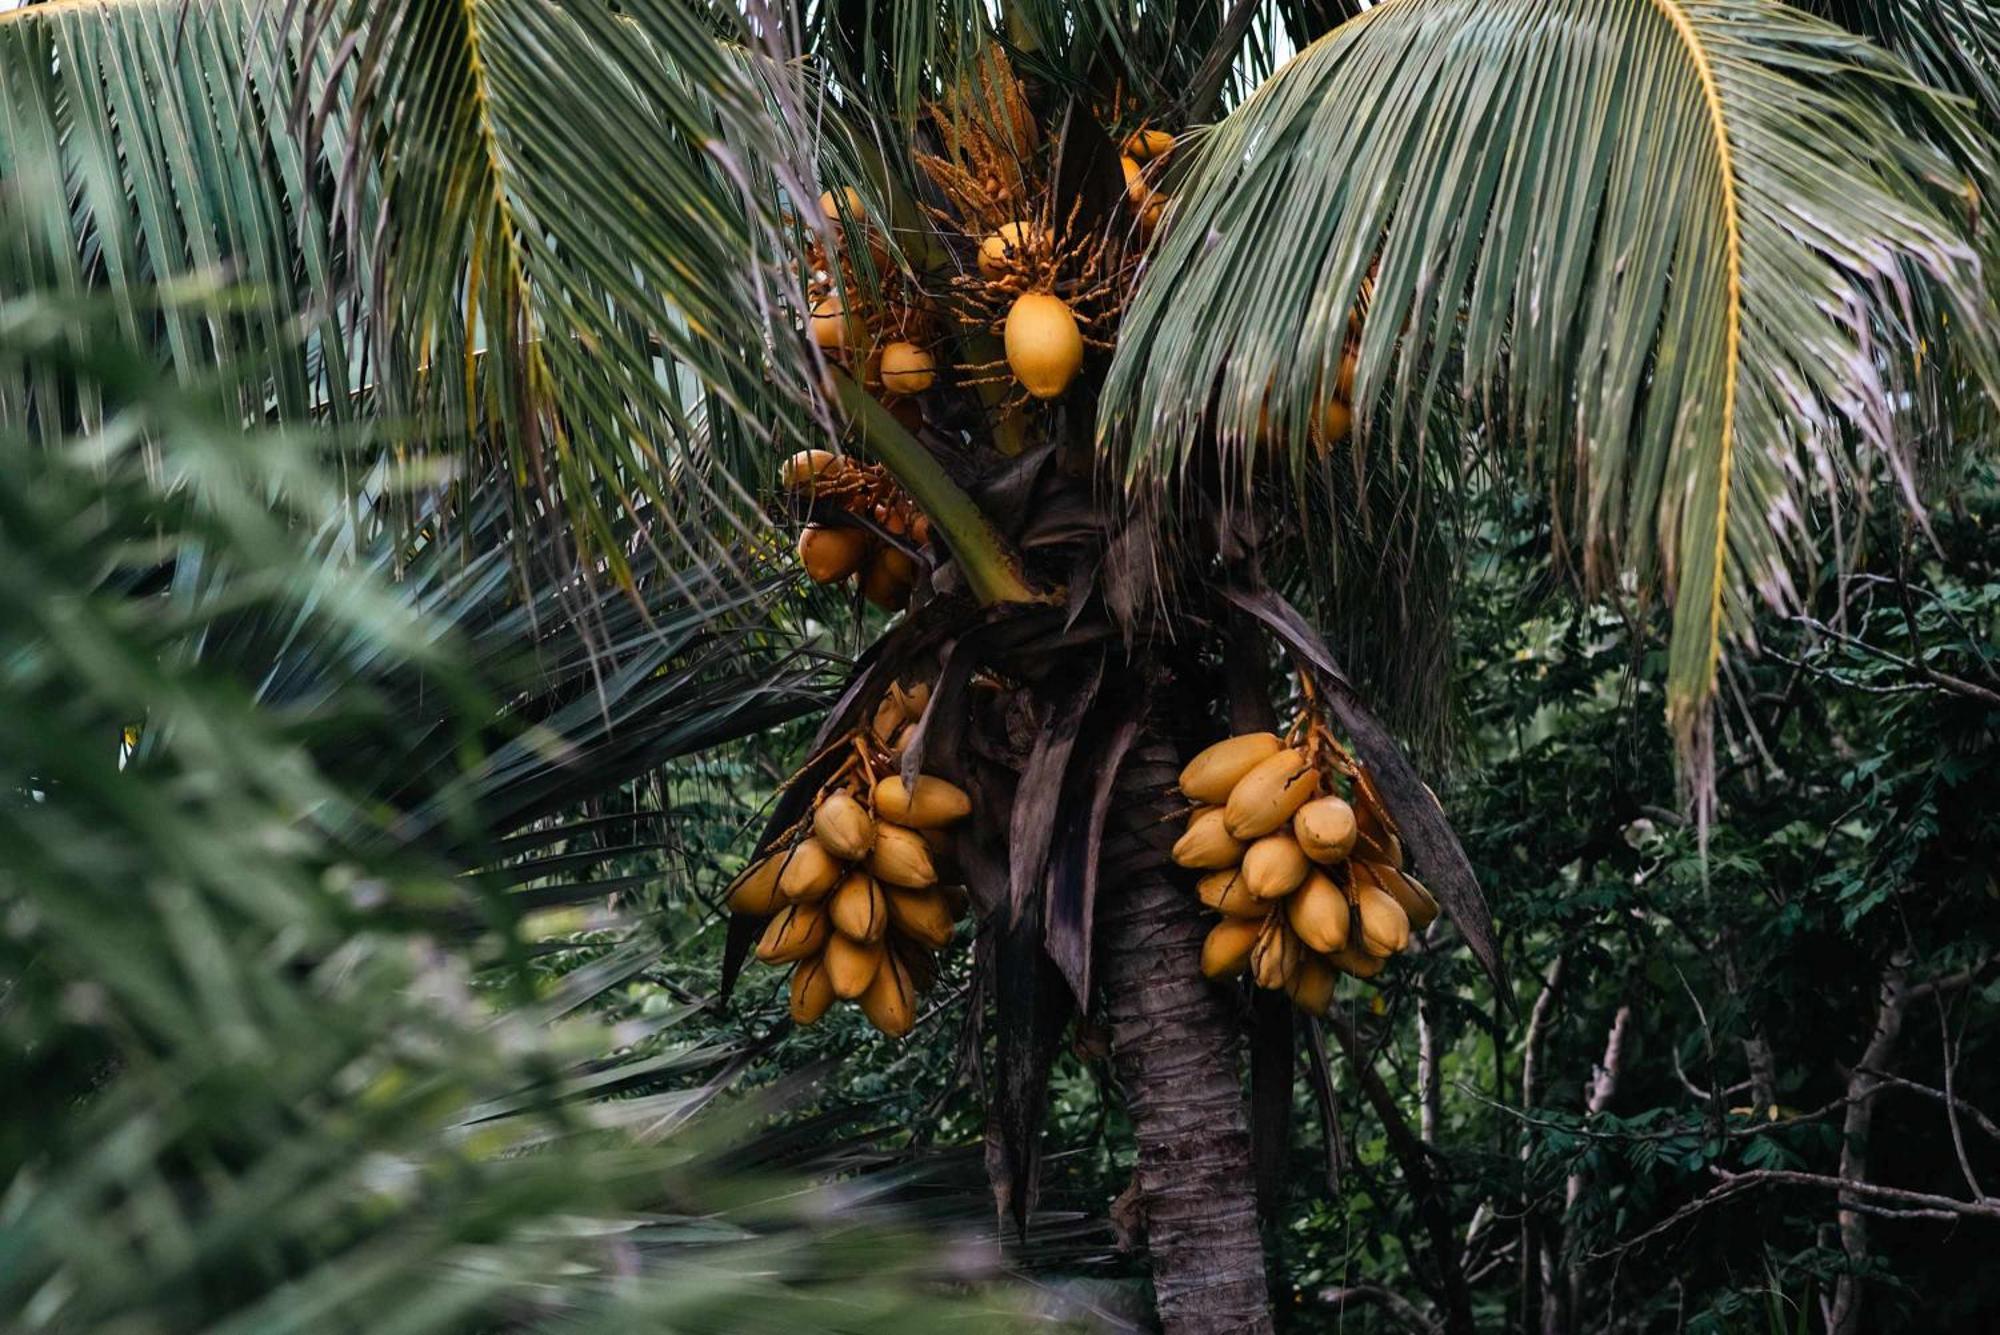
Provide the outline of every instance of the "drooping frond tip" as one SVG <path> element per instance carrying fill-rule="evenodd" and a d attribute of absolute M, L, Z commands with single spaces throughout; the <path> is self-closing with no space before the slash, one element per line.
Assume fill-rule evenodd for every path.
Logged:
<path fill-rule="evenodd" d="M 1353 387 L 1360 447 L 1366 466 L 1407 468 L 1428 449 L 1487 450 L 1499 476 L 1549 488 L 1593 589 L 1657 593 L 1672 601 L 1668 710 L 1690 776 L 1701 782 L 1723 640 L 1744 634 L 1754 599 L 1785 600 L 1824 523 L 1884 479 L 1911 498 L 1917 399 L 1985 394 L 1998 382 L 1990 238 L 1977 233 L 1979 183 L 1992 179 L 1994 145 L 1958 102 L 1925 89 L 1894 56 L 1772 0 L 1397 0 L 1374 7 L 1303 52 L 1209 137 L 1125 324 L 1102 412 L 1108 454 L 1142 511 L 1164 512 L 1207 471 L 1191 466 L 1205 450 L 1222 453 L 1221 485 L 1240 499 L 1261 470 L 1313 462 L 1310 423 L 1338 375 L 1351 309 L 1371 285 Z M 1916 376 L 1930 376 L 1931 395 L 1908 393 Z"/>

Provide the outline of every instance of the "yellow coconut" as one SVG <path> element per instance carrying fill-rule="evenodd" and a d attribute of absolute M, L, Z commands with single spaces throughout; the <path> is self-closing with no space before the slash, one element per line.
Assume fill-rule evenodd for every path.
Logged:
<path fill-rule="evenodd" d="M 1230 833 L 1238 839 L 1258 839 L 1284 825 L 1304 803 L 1317 794 L 1317 774 L 1302 752 L 1288 748 L 1273 753 L 1253 767 L 1232 787 L 1225 808 L 1225 824 Z"/>
<path fill-rule="evenodd" d="M 768 924 L 756 948 L 757 958 L 768 964 L 786 963 L 817 954 L 827 942 L 830 934 L 830 922 L 823 908 L 817 904 L 795 904 Z"/>
<path fill-rule="evenodd" d="M 929 843 L 918 832 L 886 821 L 878 822 L 875 846 L 869 857 L 868 866 L 875 877 L 888 885 L 909 888 L 924 888 L 936 883 L 937 877 Z"/>
<path fill-rule="evenodd" d="M 930 388 L 935 380 L 935 361 L 931 354 L 912 342 L 897 340 L 886 345 L 881 352 L 879 372 L 883 388 L 891 393 L 904 395 L 920 393 Z"/>
<path fill-rule="evenodd" d="M 861 996 L 873 981 L 884 960 L 885 950 L 881 944 L 858 942 L 845 935 L 835 934 L 828 938 L 822 957 L 834 994 L 844 1000 Z"/>
<path fill-rule="evenodd" d="M 1350 404 L 1345 400 L 1334 398 L 1326 401 L 1322 407 L 1318 424 L 1318 441 L 1321 447 L 1325 448 L 1343 441 L 1352 432 L 1353 414 Z"/>
<path fill-rule="evenodd" d="M 1311 866 L 1303 850 L 1290 834 L 1281 830 L 1257 839 L 1248 845 L 1243 856 L 1242 869 L 1246 885 L 1253 896 L 1263 900 L 1279 899 L 1293 892 L 1306 880 Z"/>
<path fill-rule="evenodd" d="M 946 895 L 937 889 L 910 890 L 891 888 L 886 892 L 889 917 L 897 931 L 931 949 L 940 949 L 952 940 L 954 933 L 954 917 L 951 904 Z"/>
<path fill-rule="evenodd" d="M 871 943 L 880 940 L 888 925 L 888 905 L 882 890 L 871 876 L 858 872 L 846 877 L 827 900 L 829 916 L 836 931 L 856 941 Z"/>
<path fill-rule="evenodd" d="M 982 241 L 977 261 L 979 272 L 988 279 L 996 279 L 1006 272 L 1011 258 L 1030 246 L 1039 246 L 1045 233 L 1034 223 L 1026 221 L 1016 221 L 1005 224 Z"/>
<path fill-rule="evenodd" d="M 865 211 L 862 199 L 857 190 L 850 186 L 841 187 L 839 196 L 831 189 L 823 192 L 818 201 L 820 212 L 829 221 L 839 221 L 843 202 L 849 217 L 858 221 L 864 218 Z"/>
<path fill-rule="evenodd" d="M 814 582 L 824 584 L 837 582 L 855 573 L 867 557 L 870 545 L 870 535 L 860 528 L 808 525 L 802 532 L 798 541 L 797 552 L 808 575 Z"/>
<path fill-rule="evenodd" d="M 809 449 L 793 454 L 781 467 L 780 482 L 788 490 L 810 489 L 821 478 L 839 470 L 841 458 L 833 452 L 819 449 Z"/>
<path fill-rule="evenodd" d="M 731 885 L 728 897 L 729 908 L 735 912 L 761 916 L 771 913 L 783 900 L 778 885 L 784 862 L 783 853 L 768 855 L 746 869 Z"/>
<path fill-rule="evenodd" d="M 1410 931 L 1410 920 L 1400 904 L 1372 879 L 1357 878 L 1351 888 L 1360 932 L 1360 945 L 1368 955 L 1383 957 L 1400 952 L 1408 946 Z"/>
<path fill-rule="evenodd" d="M 1248 966 L 1252 949 L 1256 944 L 1264 923 L 1264 919 L 1226 917 L 1213 927 L 1203 943 L 1202 968 L 1205 975 L 1213 979 L 1228 977 L 1241 972 Z"/>
<path fill-rule="evenodd" d="M 1229 835 L 1224 825 L 1224 812 L 1221 806 L 1207 806 L 1199 809 L 1190 816 L 1185 830 L 1173 847 L 1171 857 L 1180 866 L 1192 869 L 1210 870 L 1233 867 L 1243 858 L 1244 845 Z"/>
<path fill-rule="evenodd" d="M 1359 831 L 1354 809 L 1342 798 L 1330 795 L 1307 802 L 1293 817 L 1292 826 L 1296 838 L 1309 857 L 1325 866 L 1343 861 L 1353 849 Z"/>
<path fill-rule="evenodd" d="M 816 838 L 808 837 L 784 855 L 778 882 L 779 889 L 786 899 L 794 902 L 815 901 L 824 897 L 839 880 L 840 864 Z"/>
<path fill-rule="evenodd" d="M 890 1037 L 901 1037 L 913 1027 L 915 1016 L 915 989 L 907 968 L 891 953 L 880 965 L 866 991 L 861 994 L 859 1004 L 864 1014 L 881 1032 Z"/>
<path fill-rule="evenodd" d="M 1406 914 L 1412 931 L 1419 931 L 1429 926 L 1439 915 L 1439 906 L 1426 887 L 1406 873 L 1388 866 L 1357 862 L 1350 865 L 1350 874 L 1357 885 L 1367 883 L 1377 887 L 1394 899 Z"/>
<path fill-rule="evenodd" d="M 1164 155 L 1174 147 L 1174 136 L 1162 130 L 1147 128 L 1135 131 L 1126 138 L 1123 146 L 1124 154 L 1130 158 L 1145 161 Z"/>
<path fill-rule="evenodd" d="M 844 790 L 838 790 L 824 797 L 815 809 L 813 819 L 814 834 L 827 851 L 842 861 L 852 861 L 864 857 L 873 846 L 875 835 L 874 823 L 868 812 L 852 794 Z"/>
<path fill-rule="evenodd" d="M 1121 158 L 1128 202 L 1134 207 L 1142 210 L 1150 204 L 1153 192 L 1146 179 L 1144 169 L 1138 161 L 1128 155 Z"/>
<path fill-rule="evenodd" d="M 1232 737 L 1207 747 L 1192 759 L 1179 775 L 1179 788 L 1191 801 L 1211 805 L 1225 804 L 1235 784 L 1257 765 L 1281 749 L 1283 743 L 1275 733 L 1260 732 Z"/>
<path fill-rule="evenodd" d="M 1292 980 L 1287 984 L 1286 991 L 1297 1007 L 1311 1015 L 1323 1015 L 1331 1005 L 1338 975 L 1331 965 L 1309 954 L 1302 958 Z"/>
<path fill-rule="evenodd" d="M 839 295 L 828 294 L 813 305 L 810 320 L 810 332 L 816 344 L 826 352 L 845 352 L 861 347 L 867 340 L 866 325 L 859 316 L 847 311 Z"/>
<path fill-rule="evenodd" d="M 1249 965 L 1258 986 L 1273 990 L 1284 990 L 1295 977 L 1305 954 L 1302 943 L 1281 914 L 1273 914 L 1265 924 L 1252 948 Z"/>
<path fill-rule="evenodd" d="M 1215 871 L 1199 879 L 1196 892 L 1205 906 L 1228 917 L 1261 919 L 1271 910 L 1270 904 L 1252 895 L 1240 869 L 1231 867 Z"/>
<path fill-rule="evenodd" d="M 873 806 L 879 818 L 916 829 L 940 828 L 951 824 L 971 813 L 971 800 L 963 790 L 938 777 L 918 775 L 913 789 L 905 785 L 898 774 L 878 780 L 873 795 Z"/>
<path fill-rule="evenodd" d="M 809 1025 L 821 1018 L 830 1007 L 835 997 L 822 956 L 801 960 L 794 968 L 790 982 L 789 1011 L 794 1022 L 800 1025 Z"/>
<path fill-rule="evenodd" d="M 1288 918 L 1293 929 L 1308 947 L 1325 955 L 1345 948 L 1350 934 L 1351 905 L 1342 890 L 1322 872 L 1314 871 L 1307 878 L 1303 886 L 1285 902 Z"/>
<path fill-rule="evenodd" d="M 1046 292 L 1029 292 L 1017 298 L 1010 309 L 1004 325 L 1004 346 L 1008 362 L 1016 378 L 1035 398 L 1052 399 L 1062 394 L 1070 386 L 1082 364 L 1084 349 L 1081 333 L 1071 310 L 1062 300 Z"/>

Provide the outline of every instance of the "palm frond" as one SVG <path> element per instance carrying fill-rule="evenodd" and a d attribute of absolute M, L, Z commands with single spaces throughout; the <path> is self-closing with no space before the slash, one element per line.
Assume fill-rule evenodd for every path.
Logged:
<path fill-rule="evenodd" d="M 578 547 L 624 579 L 621 528 L 647 530 L 684 558 L 721 564 L 730 541 L 755 530 L 749 498 L 777 451 L 824 430 L 816 411 L 815 364 L 786 304 L 796 285 L 782 206 L 814 198 L 810 172 L 787 165 L 810 154 L 811 138 L 789 70 L 757 52 L 743 23 L 724 42 L 707 14 L 670 2 L 556 7 L 525 0 L 479 5 L 312 0 L 302 5 L 308 30 L 329 27 L 355 42 L 354 136 L 363 153 L 384 166 L 378 202 L 344 199 L 354 233 L 381 237 L 369 292 L 387 376 L 423 435 L 466 436 L 474 422 L 489 423 L 513 477 L 567 514 Z"/>
<path fill-rule="evenodd" d="M 742 1051 L 678 1039 L 671 1023 L 611 1028 L 584 1005 L 651 957 L 644 942 L 566 975 L 524 1006 L 521 979 L 479 977 L 495 947 L 457 948 L 413 913 L 473 886 L 448 857 L 397 838 L 395 806 L 323 759 L 380 745 L 381 683 L 423 678 L 442 737 L 477 738 L 516 679 L 463 654 L 459 634 L 363 565 L 327 579 L 325 550 L 298 540 L 347 514 L 346 497 L 317 474 L 320 437 L 240 430 L 235 403 L 190 399 L 159 384 L 147 341 L 121 339 L 96 305 L 0 302 L 0 373 L 91 386 L 108 426 L 50 445 L 0 416 L 0 635 L 7 647 L 0 691 L 0 971 L 10 980 L 0 1015 L 1 1306 L 26 1325 L 89 1330 L 461 1329 L 533 1322 L 628 1328 L 716 1324 L 729 1309 L 807 1325 L 831 1303 L 874 1328 L 934 1329 L 943 1311 L 920 1242 L 874 1204 L 846 1195 L 839 1207 L 789 1177 L 743 1171 L 758 1149 L 741 1107 L 727 1120 L 700 1116 L 725 1093 Z M 250 623 L 294 631 L 275 674 Z M 960 1309 L 1003 1321 L 1009 1302 L 993 1295 Z"/>
<path fill-rule="evenodd" d="M 1354 307 L 1372 282 L 1354 392 L 1363 429 L 1331 467 L 1411 469 L 1410 451 L 1463 448 L 1461 433 L 1425 429 L 1433 410 L 1485 437 L 1497 468 L 1548 486 L 1598 588 L 1630 576 L 1674 599 L 1669 712 L 1688 757 L 1700 760 L 1724 638 L 1743 631 L 1754 596 L 1781 599 L 1815 537 L 1807 515 L 1815 499 L 1851 496 L 1881 472 L 1907 481 L 1913 452 L 1906 386 L 1948 344 L 1971 375 L 1949 389 L 1964 400 L 1997 383 L 1990 236 L 1975 233 L 1976 184 L 1991 172 L 1993 144 L 1958 103 L 1925 89 L 1900 61 L 1853 35 L 1767 0 L 1397 1 L 1372 8 L 1305 51 L 1207 139 L 1124 326 L 1101 417 L 1123 479 L 1148 507 L 1167 502 L 1218 433 L 1225 488 L 1242 497 L 1258 466 L 1259 417 L 1274 425 L 1293 470 L 1318 466 L 1307 426 L 1335 380 Z"/>
<path fill-rule="evenodd" d="M 102 291 L 118 305 L 125 331 L 149 345 L 185 381 L 205 381 L 226 367 L 237 382 L 238 406 L 247 418 L 300 422 L 313 415 L 348 420 L 367 374 L 366 332 L 352 307 L 334 297 L 371 269 L 372 236 L 339 234 L 331 217 L 331 181 L 347 150 L 340 119 L 330 118 L 318 140 L 301 140 L 287 122 L 295 78 L 314 77 L 338 105 L 352 81 L 332 68 L 332 47 L 282 33 L 256 3 L 37 5 L 0 15 L 0 204 L 11 222 L 0 237 L 0 297 Z M 46 379 L 0 381 L 0 411 L 57 440 L 72 422 L 101 420 L 88 385 L 69 385 L 73 403 Z M 161 302 L 158 293 L 199 283 L 212 300 Z M 357 167 L 349 186 L 358 199 L 372 195 L 373 175 Z"/>
<path fill-rule="evenodd" d="M 1987 0 L 1810 0 L 1803 7 L 1820 14 L 1897 52 L 1928 82 L 1977 101 L 1987 126 L 2000 124 L 2000 7 Z"/>

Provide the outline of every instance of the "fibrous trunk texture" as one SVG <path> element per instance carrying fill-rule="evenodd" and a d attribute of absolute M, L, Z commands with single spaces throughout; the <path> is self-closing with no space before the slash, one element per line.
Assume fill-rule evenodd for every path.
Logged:
<path fill-rule="evenodd" d="M 1098 933 L 1114 1053 L 1137 1137 L 1137 1177 L 1161 1323 L 1168 1334 L 1272 1331 L 1256 1206 L 1247 1117 L 1237 1066 L 1237 1034 L 1226 990 L 1202 976 L 1199 960 L 1207 923 L 1190 888 L 1177 884 L 1168 855 L 1174 839 L 1172 784 L 1179 768 L 1173 750 L 1156 735 L 1142 737 L 1124 763 L 1103 856 Z"/>

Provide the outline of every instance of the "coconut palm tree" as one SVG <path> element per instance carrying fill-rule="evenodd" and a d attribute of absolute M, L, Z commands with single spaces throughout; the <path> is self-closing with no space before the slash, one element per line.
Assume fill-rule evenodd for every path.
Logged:
<path fill-rule="evenodd" d="M 4 187 L 34 221 L 5 238 L 12 272 L 53 290 L 111 289 L 160 356 L 193 375 L 225 349 L 251 354 L 234 388 L 246 415 L 352 426 L 388 461 L 437 468 L 436 504 L 474 505 L 492 465 L 514 506 L 511 534 L 556 586 L 634 588 L 632 541 L 669 555 L 716 601 L 755 578 L 757 542 L 797 530 L 817 607 L 844 591 L 873 641 L 751 856 L 776 875 L 832 792 L 850 792 L 870 824 L 915 820 L 925 777 L 959 824 L 927 846 L 970 890 L 983 995 L 964 1017 L 986 1044 L 991 1172 L 1002 1211 L 1027 1221 L 1048 1065 L 1077 1016 L 1105 1020 L 1139 1146 L 1134 1190 L 1169 1330 L 1268 1330 L 1258 1202 L 1274 1200 L 1300 1034 L 1316 1058 L 1324 1027 L 1369 1066 L 1311 969 L 1376 973 L 1378 954 L 1304 952 L 1279 913 L 1257 928 L 1256 988 L 1206 978 L 1241 960 L 1173 856 L 1182 765 L 1223 735 L 1280 731 L 1307 746 L 1310 777 L 1351 800 L 1365 857 L 1331 868 L 1344 897 L 1380 874 L 1405 922 L 1429 897 L 1509 1004 L 1481 890 L 1417 764 L 1440 756 L 1459 499 L 1475 487 L 1519 494 L 1586 590 L 1668 610 L 1669 722 L 1697 805 L 1717 765 L 1718 693 L 1749 608 L 1842 559 L 1855 505 L 1917 494 L 1927 455 L 1978 435 L 1999 375 L 1990 225 L 1997 12 L 1983 1 L 1828 3 L 1818 15 L 1767 0 L 1388 0 L 1383 4 L 825 3 L 809 6 L 296 0 L 284 10 L 222 0 L 197 6 L 49 4 L 0 24 L 8 124 Z M 784 936 L 807 918 L 753 876 L 735 899 L 732 966 Z M 900 1029 L 928 962 L 903 925 L 865 963 L 896 994 L 869 1013 Z M 1473 1323 L 1442 1211 L 1431 1212 L 1428 1285 L 1449 1329 Z M 269 300 L 158 309 L 147 287 L 220 269 Z M 96 408 L 17 376 L 0 401 L 49 431 Z M 803 1019 L 830 964 L 832 945 L 797 966 Z M 1427 1191 L 1421 1143 L 1397 1144 L 1409 1188 Z"/>

